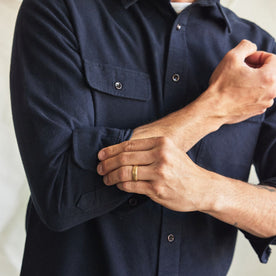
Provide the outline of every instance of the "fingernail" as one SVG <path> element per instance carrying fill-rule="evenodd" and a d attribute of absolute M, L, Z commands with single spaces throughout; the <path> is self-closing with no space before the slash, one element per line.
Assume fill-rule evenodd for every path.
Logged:
<path fill-rule="evenodd" d="M 105 185 L 108 185 L 108 177 L 106 175 L 103 177 L 103 181 Z"/>
<path fill-rule="evenodd" d="M 101 174 L 103 173 L 103 168 L 101 164 L 99 164 L 97 168 L 98 173 Z"/>

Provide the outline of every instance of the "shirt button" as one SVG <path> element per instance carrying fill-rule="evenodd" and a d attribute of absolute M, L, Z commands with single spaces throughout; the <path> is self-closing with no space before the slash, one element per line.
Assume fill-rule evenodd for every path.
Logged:
<path fill-rule="evenodd" d="M 121 82 L 115 82 L 115 84 L 114 85 L 117 90 L 121 90 L 123 86 Z"/>
<path fill-rule="evenodd" d="M 176 29 L 176 30 L 180 30 L 181 29 L 181 25 L 179 24 L 177 24 Z"/>
<path fill-rule="evenodd" d="M 178 74 L 173 74 L 172 79 L 174 82 L 178 82 L 180 79 L 180 75 Z"/>
<path fill-rule="evenodd" d="M 138 201 L 135 197 L 133 197 L 128 200 L 130 201 L 128 201 L 130 206 L 135 207 L 137 205 Z"/>
<path fill-rule="evenodd" d="M 170 243 L 174 242 L 175 238 L 173 234 L 169 234 L 168 236 L 168 240 Z"/>

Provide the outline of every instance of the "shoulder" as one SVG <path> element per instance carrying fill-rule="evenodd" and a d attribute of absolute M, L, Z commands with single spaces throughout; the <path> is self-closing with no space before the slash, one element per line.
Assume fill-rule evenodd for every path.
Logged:
<path fill-rule="evenodd" d="M 231 35 L 234 37 L 238 37 L 238 39 L 247 39 L 257 44 L 259 50 L 263 50 L 271 52 L 273 50 L 275 42 L 274 38 L 266 31 L 255 23 L 249 20 L 239 17 L 236 13 L 229 9 L 225 7 L 222 7 L 223 11 L 228 19 L 232 29 L 232 31 Z"/>
<path fill-rule="evenodd" d="M 23 0 L 19 11 L 18 18 L 22 20 L 28 24 L 35 24 L 35 23 L 39 24 L 39 22 L 44 23 L 51 25 L 55 24 L 57 21 L 65 23 L 65 22 L 69 22 L 70 15 L 66 4 L 66 0 Z M 34 29 L 39 26 L 33 26 Z"/>
<path fill-rule="evenodd" d="M 48 20 L 51 17 L 55 17 L 59 18 L 65 15 L 67 15 L 67 10 L 63 0 L 23 0 L 19 11 L 18 18 L 23 17 L 25 21 L 36 18 L 40 21 Z"/>

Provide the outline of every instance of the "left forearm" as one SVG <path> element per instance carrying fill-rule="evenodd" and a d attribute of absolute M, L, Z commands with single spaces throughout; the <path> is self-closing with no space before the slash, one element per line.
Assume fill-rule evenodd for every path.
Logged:
<path fill-rule="evenodd" d="M 206 202 L 213 202 L 206 208 L 210 210 L 202 210 L 206 213 L 215 217 L 220 220 L 230 224 L 261 238 L 267 238 L 276 235 L 276 189 L 272 187 L 261 185 L 254 185 L 237 180 L 229 178 L 210 172 L 208 172 L 209 176 L 206 180 L 212 189 L 208 194 L 209 199 L 206 199 Z M 203 205 L 201 209 L 205 209 Z"/>

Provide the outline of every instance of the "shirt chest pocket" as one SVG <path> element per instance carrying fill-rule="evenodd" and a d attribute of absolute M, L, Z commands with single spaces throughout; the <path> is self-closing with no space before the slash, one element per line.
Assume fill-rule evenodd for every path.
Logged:
<path fill-rule="evenodd" d="M 91 94 L 93 102 L 95 119 L 95 125 L 122 128 L 131 128 L 144 123 L 152 116 L 151 103 L 151 98 L 150 79 L 148 74 L 141 72 L 105 64 L 93 63 L 85 61 L 85 70 L 86 78 L 91 90 Z"/>

